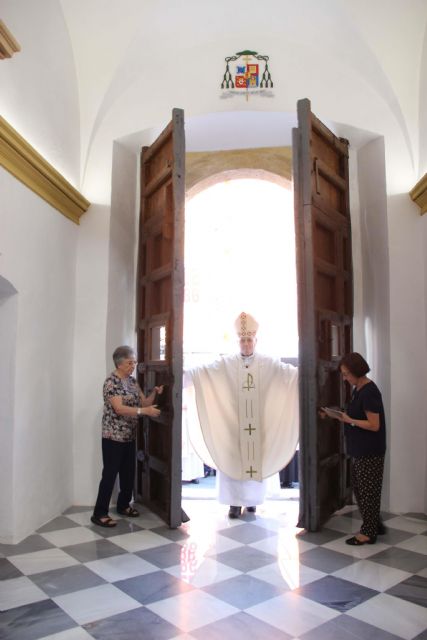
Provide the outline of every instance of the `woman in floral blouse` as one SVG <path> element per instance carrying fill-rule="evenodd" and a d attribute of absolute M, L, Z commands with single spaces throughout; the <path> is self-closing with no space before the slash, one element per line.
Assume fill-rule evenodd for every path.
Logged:
<path fill-rule="evenodd" d="M 113 360 L 116 368 L 105 380 L 103 388 L 104 405 L 102 423 L 102 443 L 103 469 L 96 503 L 91 520 L 94 524 L 104 527 L 114 527 L 118 523 L 109 516 L 109 504 L 117 474 L 119 474 L 120 489 L 117 501 L 117 512 L 122 515 L 130 517 L 137 517 L 140 513 L 130 505 L 133 489 L 135 470 L 135 441 L 138 416 L 145 415 L 152 417 L 159 417 L 160 411 L 153 403 L 156 393 L 161 394 L 164 386 L 155 387 L 147 398 L 145 397 L 132 374 L 136 365 L 136 359 L 134 350 L 127 346 L 120 346 L 113 352 Z"/>

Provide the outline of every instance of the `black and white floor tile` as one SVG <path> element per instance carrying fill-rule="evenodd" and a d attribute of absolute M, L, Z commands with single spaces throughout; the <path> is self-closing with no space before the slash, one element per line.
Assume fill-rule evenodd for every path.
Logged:
<path fill-rule="evenodd" d="M 352 548 L 344 543 L 347 536 L 357 531 L 360 523 L 354 507 L 348 507 L 335 515 L 321 532 L 305 534 L 296 528 L 298 502 L 294 499 L 269 501 L 254 514 L 244 512 L 240 519 L 228 520 L 226 507 L 195 493 L 184 501 L 184 509 L 192 519 L 177 530 L 170 530 L 153 514 L 143 509 L 137 519 L 121 519 L 115 529 L 101 529 L 90 522 L 91 508 L 73 507 L 18 545 L 0 545 L 0 639 L 5 640 L 123 640 L 140 638 L 146 640 L 398 640 L 427 640 L 427 516 L 420 514 L 384 515 L 388 532 L 373 545 Z"/>

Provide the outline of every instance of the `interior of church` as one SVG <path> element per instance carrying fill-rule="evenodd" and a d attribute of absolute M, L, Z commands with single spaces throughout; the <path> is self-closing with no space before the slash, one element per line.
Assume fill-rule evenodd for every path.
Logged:
<path fill-rule="evenodd" d="M 258 638 L 309 640 L 361 638 L 427 640 L 427 436 L 424 395 L 427 384 L 427 115 L 427 5 L 425 0 L 282 0 L 188 1 L 164 0 L 0 0 L 0 476 L 0 636 L 6 640 L 79 640 L 115 638 L 173 639 Z M 381 390 L 388 429 L 381 511 L 386 530 L 374 544 L 350 548 L 344 542 L 362 523 L 355 504 L 337 510 L 318 532 L 298 526 L 298 494 L 290 490 L 231 521 L 224 506 L 196 491 L 186 494 L 181 505 L 190 519 L 173 528 L 143 504 L 138 518 L 120 517 L 112 530 L 94 526 L 90 520 L 101 474 L 102 384 L 112 369 L 112 353 L 119 344 L 136 346 L 139 231 L 141 192 L 141 150 L 151 146 L 182 109 L 185 152 L 184 198 L 189 205 L 210 188 L 242 180 L 261 181 L 292 195 L 295 176 L 295 130 L 298 126 L 297 103 L 307 98 L 314 115 L 340 140 L 348 141 L 348 172 L 352 267 L 352 345 L 371 365 L 370 375 Z M 208 314 L 234 318 L 240 303 L 230 292 L 225 302 L 214 297 Z M 254 244 L 247 247 L 248 259 L 257 252 L 258 228 L 268 219 L 261 206 L 250 222 Z M 258 277 L 259 314 L 276 294 Z M 229 337 L 223 330 L 208 347 L 211 352 L 225 352 Z M 269 236 L 290 235 L 272 222 Z M 217 230 L 205 225 L 204 247 Z M 186 281 L 187 296 L 197 287 L 197 278 Z M 279 356 L 295 356 L 286 340 Z M 264 323 L 284 312 L 265 312 Z M 262 241 L 264 250 L 271 250 L 267 234 Z M 235 266 L 226 250 L 221 259 Z"/>

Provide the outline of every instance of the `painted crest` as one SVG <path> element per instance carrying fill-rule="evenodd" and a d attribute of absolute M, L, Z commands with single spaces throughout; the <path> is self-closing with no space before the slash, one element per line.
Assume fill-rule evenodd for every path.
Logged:
<path fill-rule="evenodd" d="M 273 97 L 273 83 L 270 71 L 268 66 L 269 56 L 257 54 L 258 52 L 249 50 L 245 50 L 225 58 L 226 67 L 221 85 L 222 93 L 221 97 L 225 98 L 240 94 L 246 96 L 247 100 L 251 94 L 262 95 L 269 97 Z"/>

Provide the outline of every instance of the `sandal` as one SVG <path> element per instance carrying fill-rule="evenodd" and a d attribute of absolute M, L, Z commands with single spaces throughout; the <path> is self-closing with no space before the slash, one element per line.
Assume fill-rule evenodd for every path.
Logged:
<path fill-rule="evenodd" d="M 91 518 L 92 523 L 102 527 L 109 528 L 115 527 L 118 523 L 112 519 L 112 518 L 108 516 L 104 516 L 98 517 L 93 515 Z"/>
<path fill-rule="evenodd" d="M 129 517 L 137 517 L 140 515 L 138 511 L 135 509 L 129 506 L 126 509 L 122 510 L 117 510 L 117 513 L 124 516 Z"/>
<path fill-rule="evenodd" d="M 355 536 L 353 536 L 345 541 L 347 545 L 356 546 L 361 546 L 365 544 L 374 544 L 376 541 L 376 536 L 372 536 L 368 538 L 368 540 L 363 541 L 359 539 Z"/>

